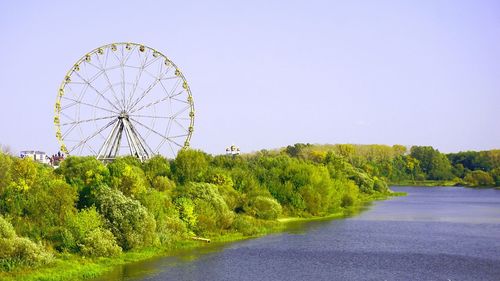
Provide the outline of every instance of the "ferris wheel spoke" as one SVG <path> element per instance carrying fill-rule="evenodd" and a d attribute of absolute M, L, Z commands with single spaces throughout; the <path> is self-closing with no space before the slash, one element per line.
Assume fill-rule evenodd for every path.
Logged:
<path fill-rule="evenodd" d="M 169 136 L 169 139 L 179 138 L 188 136 L 188 134 L 181 134 L 183 135 Z"/>
<path fill-rule="evenodd" d="M 173 141 L 168 138 L 170 137 L 165 136 L 157 131 L 149 127 L 150 126 L 145 125 L 138 121 L 131 118 L 130 119 L 130 120 L 144 128 L 154 133 L 159 136 L 168 141 Z"/>
<path fill-rule="evenodd" d="M 178 118 L 176 117 L 183 113 L 188 109 L 190 108 L 190 105 L 189 105 L 185 107 L 176 113 L 172 115 L 172 116 L 173 119 Z"/>
<path fill-rule="evenodd" d="M 179 77 L 174 75 L 175 76 L 166 76 L 165 78 L 165 74 L 160 71 L 159 75 L 155 75 L 147 70 L 144 70 L 144 73 L 148 74 L 151 77 L 155 79 L 164 80 L 180 79 Z"/>
<path fill-rule="evenodd" d="M 118 112 L 105 108 L 94 105 L 87 103 L 83 102 L 70 98 L 64 96 L 61 98 L 68 100 L 73 101 L 75 104 L 70 105 L 73 106 L 76 104 L 79 104 L 88 106 L 99 109 L 112 113 L 116 114 L 120 114 Z M 69 105 L 66 107 L 70 107 Z"/>
<path fill-rule="evenodd" d="M 169 116 L 161 116 L 147 115 L 131 114 L 128 115 L 132 117 L 150 118 L 152 118 L 167 119 L 171 119 L 171 117 Z"/>
<path fill-rule="evenodd" d="M 81 141 L 76 145 L 69 150 L 68 149 L 68 153 L 70 153 L 74 150 L 80 147 L 85 143 L 86 143 L 93 138 L 106 129 L 115 123 L 119 119 L 116 119 L 111 121 L 91 135 L 86 138 L 82 141 Z"/>
<path fill-rule="evenodd" d="M 64 132 L 64 134 L 62 134 L 62 139 L 65 139 L 68 134 L 75 128 L 78 126 L 75 124 L 69 128 L 68 131 Z"/>
<path fill-rule="evenodd" d="M 178 92 L 175 95 L 173 94 L 177 89 L 180 84 L 181 79 L 179 79 L 175 84 L 171 91 L 167 90 L 165 86 L 161 80 L 159 81 L 166 95 L 170 98 L 175 97 L 179 95 L 181 95 L 184 90 L 182 90 Z"/>
<path fill-rule="evenodd" d="M 75 124 L 79 124 L 94 121 L 101 120 L 105 119 L 116 118 L 116 115 L 112 116 L 110 116 L 94 118 L 90 119 L 81 120 L 70 122 L 64 123 L 60 125 L 62 126 L 70 125 Z"/>
<path fill-rule="evenodd" d="M 136 45 L 130 50 L 128 50 L 128 53 L 126 57 L 124 53 L 124 48 L 122 48 L 122 57 L 124 57 L 120 61 L 121 73 L 120 71 L 121 77 L 121 92 L 123 108 L 125 109 L 126 105 L 126 93 L 125 84 L 126 86 L 125 77 L 125 68 L 128 61 L 136 49 Z"/>
<path fill-rule="evenodd" d="M 137 89 L 138 84 L 142 76 L 142 73 L 145 72 L 147 57 L 146 58 L 144 62 L 139 69 L 139 73 L 136 75 L 136 79 L 132 90 L 127 103 L 126 108 L 130 108 L 130 103 L 131 105 L 134 96 Z M 155 60 L 151 61 L 154 62 Z"/>
<path fill-rule="evenodd" d="M 141 62 L 139 67 L 137 69 L 139 70 L 137 74 L 136 73 L 136 78 L 134 83 L 132 89 L 129 94 L 128 97 L 127 101 L 125 101 L 126 98 L 124 94 L 124 108 L 127 110 L 134 96 L 139 82 L 141 77 L 144 70 L 144 66 L 145 62 L 142 61 L 140 52 L 137 52 L 139 62 L 140 61 Z M 145 54 L 145 59 L 146 61 L 147 60 L 147 56 Z"/>
<path fill-rule="evenodd" d="M 120 111 L 120 109 L 118 108 L 108 99 L 100 92 L 90 83 L 94 82 L 90 80 L 87 80 L 83 77 L 77 72 L 75 72 L 80 78 L 81 79 L 87 83 L 88 87 L 90 87 L 92 89 L 106 101 L 114 108 L 118 111 Z M 116 100 L 116 97 L 115 98 Z"/>
<path fill-rule="evenodd" d="M 68 115 L 62 111 L 61 110 L 60 114 L 69 119 L 72 121 L 74 121 L 76 120 L 72 117 Z"/>
<path fill-rule="evenodd" d="M 180 123 L 175 119 L 172 119 L 174 123 L 175 123 L 185 131 L 188 132 L 188 129 L 186 128 Z"/>
<path fill-rule="evenodd" d="M 145 68 L 149 67 L 151 65 L 157 61 L 161 58 L 164 58 L 161 56 L 159 56 L 155 58 L 148 63 L 145 64 L 144 67 Z"/>
<path fill-rule="evenodd" d="M 158 83 L 160 80 L 157 79 L 153 84 L 149 86 L 137 100 L 129 107 L 131 111 L 130 112 L 132 113 L 138 110 L 133 110 L 136 105 L 154 88 Z"/>
<path fill-rule="evenodd" d="M 106 71 L 105 66 L 99 57 L 98 55 L 97 58 L 97 59 L 102 70 L 105 78 L 106 78 L 107 83 L 113 94 L 113 96 L 118 103 L 118 100 L 116 96 L 117 95 Z M 106 62 L 105 60 L 104 64 L 107 64 L 107 54 L 106 56 Z"/>
<path fill-rule="evenodd" d="M 182 103 L 189 104 L 189 102 L 184 100 L 182 100 L 175 98 L 171 97 L 173 98 L 171 99 Z"/>
<path fill-rule="evenodd" d="M 175 155 L 175 152 L 173 148 L 171 143 L 169 141 L 168 144 L 172 153 L 172 155 Z"/>
<path fill-rule="evenodd" d="M 160 99 L 145 105 L 136 109 L 130 112 L 132 113 L 137 112 L 141 110 L 152 106 L 168 99 L 168 97 L 163 97 L 165 98 Z"/>

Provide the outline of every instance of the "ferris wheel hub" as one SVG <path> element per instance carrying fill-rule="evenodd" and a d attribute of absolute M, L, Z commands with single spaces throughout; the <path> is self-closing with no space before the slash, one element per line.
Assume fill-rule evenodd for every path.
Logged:
<path fill-rule="evenodd" d="M 122 111 L 118 117 L 118 119 L 127 119 L 128 121 L 129 117 L 129 116 L 127 112 L 126 111 Z"/>

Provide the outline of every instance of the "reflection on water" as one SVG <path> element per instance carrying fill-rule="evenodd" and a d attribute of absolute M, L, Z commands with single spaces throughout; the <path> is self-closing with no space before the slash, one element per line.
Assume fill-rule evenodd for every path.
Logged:
<path fill-rule="evenodd" d="M 309 222 L 291 222 L 286 232 L 233 243 L 219 244 L 209 244 L 202 248 L 177 252 L 174 256 L 153 259 L 123 266 L 97 280 L 389 280 L 500 280 L 500 191 L 491 189 L 480 190 L 452 187 L 443 188 L 399 187 L 394 189 L 407 192 L 408 196 L 373 203 L 367 210 L 356 216 L 338 220 L 321 220 Z"/>

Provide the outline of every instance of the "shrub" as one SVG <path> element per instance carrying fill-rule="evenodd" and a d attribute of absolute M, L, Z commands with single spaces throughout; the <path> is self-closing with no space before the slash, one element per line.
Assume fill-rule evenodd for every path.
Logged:
<path fill-rule="evenodd" d="M 106 257 L 115 256 L 120 254 L 122 249 L 116 244 L 116 239 L 110 231 L 105 229 L 100 228 L 96 228 L 88 233 L 82 242 L 81 252 L 84 256 L 95 257 Z"/>
<path fill-rule="evenodd" d="M 242 234 L 246 236 L 250 236 L 262 234 L 267 232 L 272 229 L 276 228 L 278 225 L 278 221 L 263 220 L 257 219 L 251 216 L 242 214 L 237 214 L 232 225 L 232 229 L 233 229 Z"/>
<path fill-rule="evenodd" d="M 180 219 L 186 224 L 188 228 L 192 230 L 196 227 L 197 221 L 197 216 L 195 212 L 195 207 L 193 201 L 189 198 L 184 197 L 180 197 L 175 200 L 176 207 L 178 208 L 179 212 Z"/>
<path fill-rule="evenodd" d="M 0 238 L 4 238 L 11 239 L 15 237 L 16 235 L 15 231 L 13 227 L 10 223 L 0 216 Z"/>
<path fill-rule="evenodd" d="M 484 171 L 480 170 L 476 170 L 466 174 L 465 178 L 464 176 L 464 180 L 468 185 L 475 186 L 494 186 L 495 184 L 494 180 L 490 174 Z"/>
<path fill-rule="evenodd" d="M 139 201 L 127 197 L 118 190 L 110 188 L 106 186 L 100 186 L 95 193 L 95 202 L 98 212 L 103 215 L 105 222 L 105 227 L 111 231 L 117 239 L 118 244 L 125 250 L 147 246 L 154 244 L 156 238 L 155 234 L 156 224 L 152 215 L 148 213 L 145 207 L 141 205 Z"/>
<path fill-rule="evenodd" d="M 36 244 L 27 238 L 17 236 L 11 224 L 1 217 L 0 218 L 0 269 L 7 270 L 7 271 L 19 266 L 35 266 L 47 263 L 52 260 L 52 255 L 45 251 L 41 245 Z"/>
<path fill-rule="evenodd" d="M 248 207 L 244 210 L 249 214 L 255 216 L 256 218 L 268 220 L 273 220 L 278 218 L 282 211 L 282 207 L 275 199 L 267 197 L 261 196 L 257 196 L 250 199 L 248 205 Z"/>
<path fill-rule="evenodd" d="M 181 214 L 181 218 L 189 225 L 191 229 L 198 233 L 205 233 L 222 231 L 230 227 L 234 218 L 234 213 L 230 210 L 216 186 L 212 184 L 202 183 L 188 183 L 186 186 L 178 187 L 176 191 L 177 197 L 175 200 Z M 190 213 L 193 209 L 194 213 Z"/>
<path fill-rule="evenodd" d="M 388 190 L 389 190 L 386 182 L 376 177 L 374 177 L 374 182 L 373 189 L 376 191 L 384 193 L 388 192 Z"/>
<path fill-rule="evenodd" d="M 257 223 L 255 218 L 251 216 L 245 215 L 237 215 L 233 223 L 233 224 L 232 228 L 246 236 L 250 236 L 255 235 L 259 233 L 259 228 L 257 227 Z"/>

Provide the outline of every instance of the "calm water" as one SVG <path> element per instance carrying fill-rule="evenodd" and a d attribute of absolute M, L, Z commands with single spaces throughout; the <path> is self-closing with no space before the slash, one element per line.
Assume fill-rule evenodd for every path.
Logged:
<path fill-rule="evenodd" d="M 408 196 L 375 203 L 360 215 L 346 219 L 295 224 L 287 232 L 256 239 L 223 245 L 210 245 L 199 250 L 180 253 L 174 257 L 166 257 L 128 265 L 119 268 L 99 280 L 279 280 L 459 280 L 500 280 L 500 190 L 487 189 L 479 190 L 456 188 L 396 187 L 392 190 L 408 192 Z"/>

